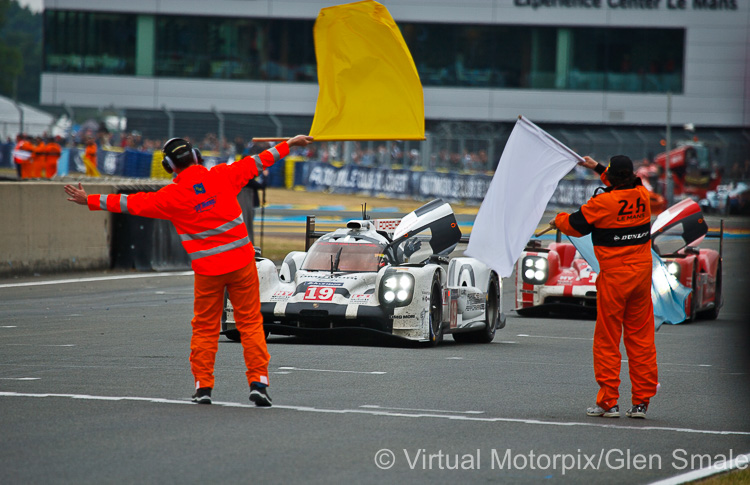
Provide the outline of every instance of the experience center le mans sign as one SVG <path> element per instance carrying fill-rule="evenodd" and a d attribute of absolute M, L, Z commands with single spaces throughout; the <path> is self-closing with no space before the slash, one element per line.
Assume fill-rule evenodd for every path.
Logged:
<path fill-rule="evenodd" d="M 534 9 L 543 8 L 580 8 L 599 9 L 604 8 L 628 10 L 656 10 L 679 11 L 689 10 L 708 11 L 737 10 L 737 0 L 513 0 L 515 7 L 529 7 Z"/>

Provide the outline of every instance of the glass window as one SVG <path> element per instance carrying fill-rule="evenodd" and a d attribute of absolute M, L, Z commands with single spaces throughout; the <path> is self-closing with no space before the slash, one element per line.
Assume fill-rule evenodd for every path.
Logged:
<path fill-rule="evenodd" d="M 399 24 L 424 86 L 449 86 L 639 92 L 683 92 L 685 29 L 522 26 L 404 22 Z M 139 30 L 134 15 L 47 10 L 45 14 L 45 71 L 134 74 L 136 35 L 140 36 L 138 74 L 173 77 L 235 79 L 295 82 L 317 82 L 313 34 L 314 20 L 209 17 L 164 15 L 155 16 L 155 28 L 145 21 Z"/>
<path fill-rule="evenodd" d="M 123 14 L 44 10 L 44 71 L 49 72 L 68 72 L 131 75 L 135 74 L 136 15 Z"/>
<path fill-rule="evenodd" d="M 683 51 L 685 38 L 683 29 L 656 29 L 564 28 L 529 26 L 458 25 L 427 23 L 402 23 L 400 28 L 414 60 L 424 86 L 458 86 L 646 92 L 682 92 Z"/>
<path fill-rule="evenodd" d="M 156 63 L 155 72 L 156 76 L 299 81 L 316 82 L 315 58 L 312 37 L 312 21 L 161 16 L 157 18 L 156 41 Z"/>
<path fill-rule="evenodd" d="M 684 48 L 685 34 L 683 29 L 655 29 L 614 28 L 610 29 L 574 29 L 574 50 L 569 82 L 570 89 L 636 92 L 682 92 L 683 88 L 682 76 L 684 63 Z"/>
<path fill-rule="evenodd" d="M 362 242 L 334 242 L 318 241 L 311 247 L 306 256 L 301 269 L 311 271 L 371 272 L 377 272 L 382 266 L 384 245 Z"/>

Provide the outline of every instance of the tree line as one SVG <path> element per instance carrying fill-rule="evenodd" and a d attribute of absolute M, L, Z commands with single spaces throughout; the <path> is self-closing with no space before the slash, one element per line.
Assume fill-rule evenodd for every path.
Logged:
<path fill-rule="evenodd" d="M 42 35 L 43 17 L 42 13 L 34 13 L 27 7 L 21 7 L 16 0 L 0 0 L 0 73 L 0 95 L 29 104 L 38 105 L 40 92 L 40 78 L 42 67 Z"/>

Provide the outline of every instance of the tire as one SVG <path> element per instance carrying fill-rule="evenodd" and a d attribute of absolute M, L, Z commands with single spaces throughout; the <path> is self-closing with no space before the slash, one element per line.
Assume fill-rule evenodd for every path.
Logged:
<path fill-rule="evenodd" d="M 226 338 L 232 341 L 237 342 L 241 342 L 240 332 L 236 329 L 232 329 L 234 330 L 227 330 L 224 334 Z"/>
<path fill-rule="evenodd" d="M 711 320 L 717 319 L 720 311 L 722 294 L 722 264 L 720 260 L 717 269 L 717 273 L 716 277 L 715 290 L 714 307 L 708 310 L 699 313 L 699 317 Z"/>
<path fill-rule="evenodd" d="M 240 332 L 236 329 L 232 329 L 234 330 L 228 330 L 224 332 L 224 336 L 228 339 L 235 342 L 241 342 L 241 337 Z M 265 339 L 267 340 L 270 334 L 270 332 L 266 331 L 264 331 Z"/>
<path fill-rule="evenodd" d="M 429 341 L 431 345 L 436 346 L 443 340 L 442 315 L 442 292 L 438 274 L 436 273 L 433 277 L 431 287 L 429 313 L 429 331 L 430 329 Z"/>
<path fill-rule="evenodd" d="M 697 313 L 696 309 L 697 305 L 696 292 L 696 285 L 698 273 L 697 269 L 698 264 L 697 257 L 693 264 L 692 279 L 692 291 L 690 295 L 690 302 L 691 300 L 689 311 L 690 313 L 686 315 L 686 323 L 690 322 L 694 322 L 697 318 Z"/>
<path fill-rule="evenodd" d="M 457 333 L 453 334 L 454 340 L 460 343 L 489 343 L 493 341 L 498 327 L 501 316 L 500 311 L 500 298 L 499 281 L 497 276 L 493 271 L 488 285 L 488 289 L 486 297 L 485 314 L 487 325 L 482 329 L 474 331 Z"/>

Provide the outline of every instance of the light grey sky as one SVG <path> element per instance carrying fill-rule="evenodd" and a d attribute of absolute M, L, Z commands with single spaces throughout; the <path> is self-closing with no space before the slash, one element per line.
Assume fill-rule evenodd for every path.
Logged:
<path fill-rule="evenodd" d="M 43 0 L 15 0 L 22 6 L 28 6 L 31 10 L 35 12 L 39 12 L 42 10 L 43 6 Z"/>

